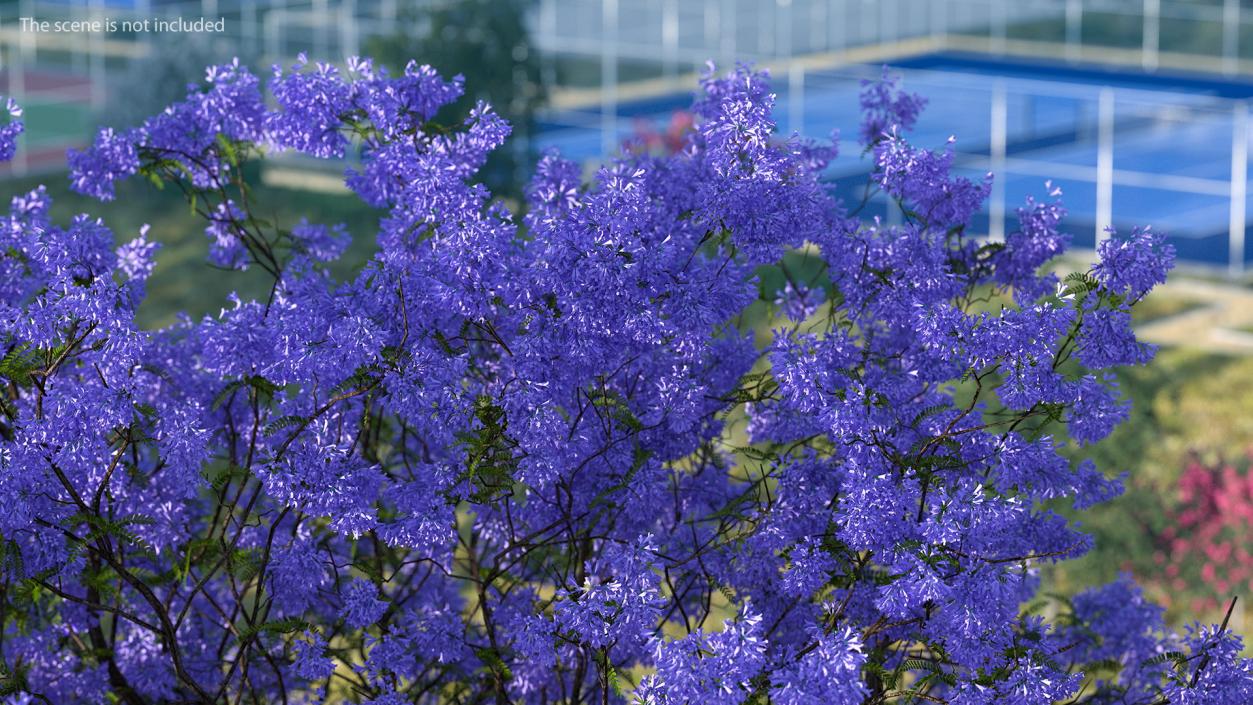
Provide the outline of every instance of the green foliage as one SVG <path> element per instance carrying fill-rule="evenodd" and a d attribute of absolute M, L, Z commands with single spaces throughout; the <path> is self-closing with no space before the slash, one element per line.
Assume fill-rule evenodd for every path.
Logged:
<path fill-rule="evenodd" d="M 507 421 L 505 412 L 490 396 L 480 395 L 475 401 L 474 414 L 478 424 L 475 430 L 461 434 L 460 439 L 467 453 L 466 466 L 460 478 L 469 482 L 472 488 L 469 498 L 476 503 L 488 502 L 512 488 L 517 464 L 513 452 L 516 442 L 507 434 Z"/>
<path fill-rule="evenodd" d="M 258 267 L 245 271 L 222 272 L 219 276 L 206 277 L 202 274 L 210 240 L 204 234 L 205 223 L 188 206 L 188 200 L 178 187 L 155 191 L 147 181 L 134 180 L 116 185 L 117 200 L 103 203 L 71 191 L 63 174 L 7 180 L 7 194 L 25 193 L 46 182 L 51 201 L 51 220 L 65 222 L 86 211 L 98 216 L 114 231 L 118 244 L 132 240 L 146 223 L 151 226 L 149 238 L 162 244 L 156 255 L 156 266 L 148 284 L 148 295 L 139 308 L 138 323 L 146 329 L 175 323 L 177 312 L 186 312 L 193 320 L 218 314 L 229 293 L 236 292 L 243 299 L 267 299 L 272 279 Z M 321 193 L 288 189 L 264 184 L 259 164 L 245 162 L 240 171 L 252 202 L 265 205 L 253 213 L 259 223 L 288 229 L 303 217 L 315 223 L 345 223 L 354 236 L 344 257 L 329 267 L 336 276 L 343 277 L 358 271 L 378 247 L 373 234 L 378 228 L 378 212 L 349 193 Z"/>
<path fill-rule="evenodd" d="M 29 664 L 22 665 L 15 669 L 11 669 L 6 663 L 0 661 L 0 697 L 5 697 L 19 693 L 27 690 L 27 673 L 29 669 Z"/>
<path fill-rule="evenodd" d="M 1171 597 L 1167 620 L 1175 625 L 1206 617 L 1192 612 L 1184 591 L 1166 585 L 1161 566 L 1152 561 L 1167 520 L 1166 504 L 1174 497 L 1178 476 L 1194 457 L 1210 465 L 1240 459 L 1253 447 L 1253 358 L 1240 358 L 1181 348 L 1163 348 L 1151 365 L 1120 370 L 1118 377 L 1121 390 L 1131 402 L 1130 419 L 1101 444 L 1069 451 L 1074 459 L 1091 458 L 1101 467 L 1130 472 L 1125 495 L 1085 513 L 1084 527 L 1096 537 L 1094 551 L 1079 560 L 1046 568 L 1048 581 L 1066 592 L 1115 579 L 1120 571 L 1130 570 L 1144 583 L 1148 595 L 1155 600 Z M 1184 576 L 1200 588 L 1207 588 L 1199 575 Z"/>
<path fill-rule="evenodd" d="M 32 351 L 25 345 L 20 345 L 10 350 L 0 361 L 0 376 L 20 386 L 31 384 L 31 373 L 40 368 L 40 360 L 36 352 Z"/>
<path fill-rule="evenodd" d="M 288 617 L 251 625 L 244 625 L 238 629 L 238 641 L 243 642 L 251 640 L 262 634 L 271 634 L 278 635 L 295 633 L 313 628 L 312 624 L 300 618 L 294 617 Z"/>

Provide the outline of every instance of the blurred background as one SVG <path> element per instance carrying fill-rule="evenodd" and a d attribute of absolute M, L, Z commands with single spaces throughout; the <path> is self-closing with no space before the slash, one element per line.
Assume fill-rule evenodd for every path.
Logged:
<path fill-rule="evenodd" d="M 124 185 L 115 202 L 101 205 L 71 194 L 64 176 L 65 150 L 86 145 L 99 125 L 129 126 L 182 96 L 207 65 L 237 56 L 262 74 L 304 52 L 316 61 L 365 53 L 397 69 L 410 58 L 465 77 L 469 95 L 447 115 L 462 114 L 473 99 L 487 99 L 515 125 L 515 140 L 489 163 L 483 177 L 502 198 L 517 200 L 536 155 L 551 147 L 593 169 L 603 156 L 624 149 L 672 150 L 691 123 L 686 110 L 703 64 L 750 61 L 771 71 L 778 96 L 776 115 L 781 132 L 826 138 L 838 127 L 848 138 L 826 177 L 845 200 L 858 201 L 870 168 L 856 143 L 859 83 L 889 67 L 929 101 L 912 141 L 939 149 L 954 135 L 958 168 L 970 176 L 998 175 L 977 229 L 995 240 L 1016 226 L 1015 210 L 1028 194 L 1044 197 L 1046 178 L 1063 189 L 1080 269 L 1108 226 L 1121 230 L 1148 224 L 1170 236 L 1181 257 L 1178 276 L 1136 309 L 1139 333 L 1163 347 L 1155 363 L 1120 374 L 1120 385 L 1133 402 L 1132 420 L 1096 449 L 1074 449 L 1075 457 L 1095 457 L 1106 471 L 1131 473 L 1125 496 L 1084 516 L 1098 548 L 1086 559 L 1048 571 L 1049 589 L 1063 593 L 1131 571 L 1168 610 L 1173 623 L 1216 618 L 1231 596 L 1253 594 L 1253 290 L 1250 286 L 1250 99 L 1253 95 L 1253 0 L 414 0 L 0 0 L 0 90 L 25 106 L 27 130 L 15 160 L 0 171 L 0 197 L 9 198 L 46 182 L 62 221 L 81 211 L 101 215 L 123 241 L 148 222 L 163 245 L 141 318 L 146 326 L 168 325 L 180 310 L 196 317 L 217 312 L 227 291 L 256 295 L 261 284 L 246 273 L 203 276 L 207 239 L 180 196 L 137 183 Z M 286 155 L 250 169 L 248 177 L 275 222 L 345 222 L 357 237 L 341 272 L 349 272 L 371 254 L 378 215 L 346 193 L 337 167 Z M 19 19 L 225 19 L 223 33 L 34 33 L 21 31 Z M 886 203 L 872 203 L 868 213 L 893 220 Z M 1248 633 L 1243 607 L 1237 607 L 1232 623 Z"/>

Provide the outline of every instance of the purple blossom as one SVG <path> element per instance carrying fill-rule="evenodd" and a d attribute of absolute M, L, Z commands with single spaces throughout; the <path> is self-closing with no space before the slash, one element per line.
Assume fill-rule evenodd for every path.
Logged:
<path fill-rule="evenodd" d="M 329 226 L 309 223 L 305 218 L 292 228 L 292 237 L 302 250 L 315 260 L 322 262 L 328 262 L 336 260 L 341 256 L 351 241 L 351 236 L 347 231 L 345 225 L 341 223 L 334 226 Z"/>
<path fill-rule="evenodd" d="M 18 138 L 24 130 L 24 123 L 21 119 L 22 115 L 22 109 L 11 97 L 6 100 L 6 110 L 10 120 L 0 127 L 0 162 L 11 160 L 16 152 Z"/>
<path fill-rule="evenodd" d="M 1118 494 L 1122 482 L 1091 462 L 1072 462 L 1061 439 L 1095 444 L 1129 416 L 1111 369 L 1152 357 L 1130 326 L 1130 307 L 1166 275 L 1173 253 L 1148 229 L 1101 245 L 1099 265 L 1058 282 L 1046 265 L 1067 247 L 1058 192 L 1026 203 L 1005 243 L 986 243 L 966 232 L 990 185 L 952 175 L 952 152 L 921 149 L 902 139 L 924 103 L 887 80 L 863 90 L 876 183 L 904 208 L 902 225 L 859 221 L 820 178 L 836 147 L 776 135 L 768 77 L 745 67 L 703 77 L 693 126 L 675 155 L 621 154 L 590 173 L 552 153 L 540 160 L 520 217 L 476 180 L 487 156 L 511 131 L 486 103 L 448 125 L 436 121 L 463 86 L 415 63 L 394 77 L 364 58 L 344 70 L 303 60 L 263 85 L 237 61 L 208 69 L 205 85 L 135 129 L 105 132 L 70 160 L 73 187 L 105 199 L 131 174 L 176 184 L 206 216 L 211 264 L 269 279 L 264 300 L 230 296 L 218 314 L 152 331 L 135 323 L 156 248 L 146 232 L 122 247 L 98 218 L 52 223 L 45 189 L 15 198 L 0 222 L 0 585 L 12 597 L 2 618 L 5 673 L 22 675 L 12 702 L 323 702 L 344 676 L 358 701 L 387 705 L 436 701 L 720 703 L 855 704 L 885 686 L 930 683 L 928 695 L 955 703 L 1040 703 L 1074 699 L 1092 666 L 1119 660 L 1118 677 L 1089 684 L 1092 703 L 1165 692 L 1175 702 L 1247 702 L 1251 675 L 1234 639 L 1220 628 L 1171 635 L 1129 580 L 1082 594 L 1051 623 L 1021 613 L 1042 586 L 1036 566 L 1082 555 L 1093 542 L 1054 502 L 1081 510 Z M 359 273 L 343 278 L 328 269 L 357 233 L 312 223 L 271 224 L 235 182 L 251 162 L 283 149 L 353 162 L 345 183 L 380 212 L 377 253 Z M 771 293 L 757 278 L 785 256 L 807 276 Z M 787 316 L 775 331 L 751 331 L 750 315 Z M 1013 290 L 997 312 L 973 302 Z"/>
<path fill-rule="evenodd" d="M 1193 625 L 1183 639 L 1192 658 L 1188 660 L 1189 666 L 1182 675 L 1176 675 L 1168 680 L 1162 692 L 1171 702 L 1183 705 L 1232 705 L 1248 702 L 1253 696 L 1253 661 L 1242 657 L 1243 644 L 1241 638 L 1231 631 L 1214 626 Z"/>
<path fill-rule="evenodd" d="M 888 194 L 904 201 L 910 211 L 926 222 L 942 229 L 966 224 L 981 207 L 990 192 L 992 175 L 988 174 L 981 184 L 962 177 L 950 176 L 953 158 L 951 147 L 942 152 L 913 147 L 903 140 L 897 132 L 889 132 L 875 145 L 876 178 Z"/>
<path fill-rule="evenodd" d="M 334 670 L 335 666 L 334 661 L 325 655 L 327 645 L 325 640 L 320 634 L 306 633 L 304 639 L 297 639 L 293 641 L 293 664 L 296 675 L 309 681 L 318 681 L 328 678 Z"/>
<path fill-rule="evenodd" d="M 77 191 L 104 201 L 113 200 L 115 193 L 114 183 L 135 174 L 139 167 L 139 158 L 135 143 L 137 135 L 135 131 L 119 134 L 110 128 L 101 128 L 91 148 L 85 151 L 71 150 L 68 155 L 68 162 L 71 172 L 71 185 Z"/>
<path fill-rule="evenodd" d="M 387 603 L 382 600 L 378 599 L 378 591 L 375 585 L 366 580 L 355 578 L 350 581 L 342 591 L 342 595 L 344 603 L 340 613 L 345 622 L 351 627 L 360 628 L 374 624 L 383 615 L 387 608 Z"/>
<path fill-rule="evenodd" d="M 338 70 L 331 64 L 320 63 L 310 66 L 306 57 L 302 53 L 289 72 L 285 72 L 277 65 L 273 67 L 271 91 L 281 110 L 267 115 L 265 127 L 271 141 L 278 146 L 292 149 L 322 158 L 343 156 L 348 140 L 340 131 L 342 120 L 351 107 L 352 87 L 341 80 Z"/>
<path fill-rule="evenodd" d="M 798 284 L 794 287 L 791 282 L 787 282 L 784 288 L 775 299 L 775 304 L 780 307 L 786 317 L 798 322 L 803 321 L 813 315 L 825 300 L 825 291 L 820 288 L 809 288 L 802 284 Z"/>
<path fill-rule="evenodd" d="M 911 130 L 928 102 L 923 96 L 902 90 L 899 76 L 893 74 L 884 65 L 881 77 L 875 80 L 863 79 L 861 83 L 860 102 L 863 118 L 860 129 L 860 140 L 863 145 L 872 145 L 890 135 Z"/>
<path fill-rule="evenodd" d="M 1076 396 L 1069 420 L 1069 431 L 1072 438 L 1083 444 L 1096 443 L 1108 436 L 1117 426 L 1128 418 L 1130 404 L 1129 400 L 1119 398 L 1116 378 L 1111 374 L 1106 373 L 1100 377 L 1093 375 L 1086 375 L 1076 383 Z"/>
<path fill-rule="evenodd" d="M 1144 364 L 1152 360 L 1157 346 L 1137 341 L 1131 326 L 1131 313 L 1126 307 L 1113 308 L 1097 308 L 1086 313 L 1083 319 L 1078 346 L 1078 356 L 1085 366 L 1092 369 L 1104 369 L 1122 365 Z"/>
<path fill-rule="evenodd" d="M 1155 286 L 1165 282 L 1167 272 L 1174 266 L 1175 248 L 1167 242 L 1165 237 L 1148 227 L 1134 229 L 1129 236 L 1122 237 L 1111 229 L 1107 238 L 1098 245 L 1099 261 L 1092 270 L 1097 279 L 1112 291 L 1125 296 L 1130 301 L 1138 300 Z"/>
<path fill-rule="evenodd" d="M 678 640 L 655 643 L 657 673 L 649 677 L 640 687 L 639 700 L 646 705 L 675 705 L 697 702 L 719 705 L 739 705 L 753 691 L 752 681 L 765 665 L 765 642 L 762 637 L 761 616 L 746 610 L 734 620 L 725 620 L 720 631 L 707 633 L 699 629 Z"/>
<path fill-rule="evenodd" d="M 1045 188 L 1052 201 L 1039 201 L 1029 195 L 1025 205 L 1018 209 L 1019 228 L 1006 236 L 1004 249 L 995 254 L 997 280 L 1000 284 L 1013 287 L 1017 300 L 1024 304 L 1032 302 L 1047 294 L 1053 293 L 1056 285 L 1055 276 L 1041 275 L 1040 268 L 1063 252 L 1070 241 L 1070 236 L 1059 229 L 1066 212 L 1061 202 L 1061 189 L 1046 181 Z"/>
<path fill-rule="evenodd" d="M 118 269 L 128 278 L 135 281 L 145 281 L 151 274 L 155 266 L 153 259 L 154 254 L 160 247 L 160 243 L 149 242 L 146 237 L 150 227 L 145 225 L 141 228 L 139 237 L 119 247 L 117 251 Z"/>
<path fill-rule="evenodd" d="M 816 639 L 815 648 L 771 677 L 782 686 L 772 694 L 772 699 L 783 705 L 854 705 L 863 701 L 869 691 L 861 678 L 861 670 L 866 661 L 861 638 L 849 628 L 832 634 L 821 634 Z"/>
<path fill-rule="evenodd" d="M 246 247 L 240 236 L 243 228 L 244 213 L 230 200 L 218 205 L 211 217 L 209 224 L 205 229 L 205 235 L 211 240 L 209 261 L 220 267 L 243 270 L 247 268 L 248 256 Z"/>

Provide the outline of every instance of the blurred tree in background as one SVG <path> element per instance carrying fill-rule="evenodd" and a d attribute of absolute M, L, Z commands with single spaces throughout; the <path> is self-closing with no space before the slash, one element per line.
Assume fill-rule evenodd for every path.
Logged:
<path fill-rule="evenodd" d="M 435 119 L 446 121 L 466 114 L 479 99 L 487 102 L 514 126 L 511 147 L 493 152 L 479 177 L 498 195 L 519 197 L 535 155 L 531 145 L 536 129 L 536 113 L 546 98 L 541 84 L 539 56 L 532 45 L 525 20 L 534 0 L 454 0 L 436 5 L 404 0 L 395 33 L 367 41 L 364 52 L 397 73 L 411 60 L 432 65 L 444 75 L 462 74 L 469 89 L 463 99 L 448 107 Z M 203 81 L 205 68 L 237 55 L 241 62 L 265 75 L 267 67 L 258 66 L 258 58 L 236 45 L 208 35 L 176 34 L 153 34 L 148 55 L 131 60 L 124 70 L 114 73 L 111 80 L 116 89 L 108 91 L 109 99 L 97 121 L 117 128 L 132 126 L 185 96 L 189 85 Z"/>
<path fill-rule="evenodd" d="M 102 113 L 96 121 L 117 128 L 125 128 L 141 124 L 146 118 L 159 113 L 168 105 L 185 97 L 190 85 L 198 85 L 204 80 L 206 67 L 229 61 L 233 56 L 254 69 L 259 69 L 257 56 L 237 44 L 209 34 L 183 33 L 154 33 L 149 36 L 150 48 L 146 55 L 131 59 L 124 69 L 110 74 L 109 81 L 111 85 Z"/>
<path fill-rule="evenodd" d="M 464 77 L 468 92 L 458 101 L 445 107 L 435 120 L 446 122 L 466 114 L 478 100 L 486 101 L 513 126 L 513 136 L 509 147 L 493 152 L 479 175 L 495 194 L 511 197 L 519 197 L 535 153 L 531 146 L 536 129 L 536 113 L 546 98 L 540 79 L 540 64 L 526 25 L 526 16 L 534 0 L 459 0 L 424 10 L 408 4 L 398 31 L 393 35 L 374 39 L 367 43 L 365 52 L 394 71 L 401 71 L 410 59 L 435 67 L 444 76 L 459 74 Z"/>
<path fill-rule="evenodd" d="M 1241 593 L 1253 588 L 1253 547 L 1248 539 L 1253 533 L 1253 478 L 1246 461 L 1240 464 L 1209 465 L 1198 462 L 1191 463 L 1179 478 L 1176 501 L 1166 510 L 1167 522 L 1152 558 L 1157 565 L 1163 566 L 1171 593 L 1177 596 L 1185 593 L 1194 585 L 1199 588 L 1184 607 L 1194 612 L 1213 611 L 1233 593 Z M 1188 579 L 1199 575 L 1200 581 Z"/>

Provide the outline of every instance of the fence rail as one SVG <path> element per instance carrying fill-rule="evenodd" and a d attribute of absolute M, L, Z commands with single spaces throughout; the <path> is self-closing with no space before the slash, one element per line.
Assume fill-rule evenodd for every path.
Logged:
<path fill-rule="evenodd" d="M 1248 0 L 1047 0 L 1011 4 L 1000 0 L 534 0 L 529 29 L 545 70 L 541 72 L 552 103 L 543 120 L 555 129 L 543 139 L 556 139 L 565 130 L 578 130 L 599 155 L 620 145 L 642 100 L 691 91 L 692 75 L 711 57 L 724 65 L 740 59 L 768 65 L 776 72 L 783 129 L 820 135 L 833 125 L 814 105 L 824 85 L 852 78 L 851 63 L 881 63 L 901 55 L 948 50 L 1044 56 L 1080 62 L 1132 65 L 1148 71 L 1187 67 L 1225 76 L 1253 75 L 1253 3 Z M 1234 275 L 1244 272 L 1249 129 L 1246 101 L 1113 87 L 1071 90 L 1059 84 L 1016 79 L 987 82 L 978 115 L 970 115 L 960 129 L 982 134 L 979 150 L 958 152 L 959 165 L 1021 177 L 1051 174 L 1092 187 L 1092 241 L 1101 237 L 1105 226 L 1125 220 L 1127 189 L 1152 189 L 1197 199 L 1225 200 L 1226 266 Z M 50 112 L 90 114 L 101 109 L 108 72 L 151 49 L 150 37 L 142 34 L 41 34 L 21 31 L 17 19 L 202 17 L 226 19 L 221 43 L 258 57 L 261 64 L 290 62 L 301 51 L 325 58 L 355 54 L 370 38 L 402 31 L 422 32 L 422 11 L 457 0 L 12 0 L 0 6 L 0 90 Z M 1086 110 L 1075 142 L 1091 152 L 1084 164 L 1059 161 L 1044 150 L 1023 153 L 1012 124 L 1021 112 L 1017 102 L 1029 98 L 1074 100 Z M 1190 173 L 1150 169 L 1130 163 L 1129 128 L 1185 131 L 1201 123 L 1212 127 L 1210 140 L 1231 150 Z M 83 120 L 64 120 L 64 134 L 30 135 L 12 171 L 38 168 L 31 155 L 84 141 Z M 1008 178 L 995 182 L 987 217 L 989 235 L 1003 238 L 1015 194 Z M 909 78 L 924 91 L 946 89 L 946 77 L 912 70 Z M 39 77 L 50 68 L 82 78 L 76 86 L 42 85 Z"/>

